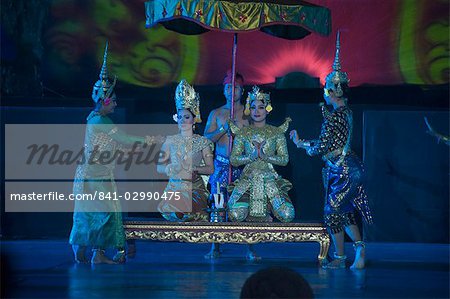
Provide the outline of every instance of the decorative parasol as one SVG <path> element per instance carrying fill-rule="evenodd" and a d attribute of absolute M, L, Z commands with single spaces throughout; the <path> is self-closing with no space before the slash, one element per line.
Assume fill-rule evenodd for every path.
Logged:
<path fill-rule="evenodd" d="M 234 33 L 234 39 L 232 53 L 232 105 L 230 113 L 230 119 L 234 119 L 235 78 L 236 70 L 237 36 L 238 32 L 249 32 L 258 30 L 277 37 L 293 40 L 301 39 L 312 33 L 328 36 L 331 31 L 331 15 L 329 9 L 303 1 L 293 0 L 276 0 L 258 1 L 244 0 L 240 1 L 234 0 L 223 1 L 219 0 L 151 0 L 145 2 L 146 26 L 148 28 L 161 24 L 167 29 L 183 34 L 192 35 L 201 34 L 211 30 Z M 232 136 L 230 136 L 229 152 L 231 151 L 232 141 Z M 228 180 L 231 181 L 231 172 Z"/>
<path fill-rule="evenodd" d="M 211 30 L 236 33 L 254 31 L 258 30 L 284 39 L 301 39 L 313 32 L 328 36 L 331 31 L 331 19 L 329 9 L 302 1 L 288 0 L 274 1 L 252 1 L 246 0 L 242 1 L 200 0 L 154 0 L 145 2 L 146 18 L 146 27 L 150 28 L 159 23 L 170 30 L 189 35 L 201 34 Z"/>

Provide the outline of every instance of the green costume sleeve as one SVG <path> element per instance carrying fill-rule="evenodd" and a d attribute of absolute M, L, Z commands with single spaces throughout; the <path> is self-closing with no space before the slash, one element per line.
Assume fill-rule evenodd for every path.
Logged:
<path fill-rule="evenodd" d="M 264 159 L 268 162 L 275 165 L 282 166 L 286 166 L 289 160 L 289 156 L 288 154 L 286 138 L 285 139 L 284 135 L 281 135 L 277 137 L 276 144 L 276 155 L 270 156 L 268 156 Z"/>
<path fill-rule="evenodd" d="M 231 164 L 235 167 L 238 167 L 242 165 L 248 164 L 253 161 L 252 160 L 250 156 L 245 154 L 245 140 L 242 135 L 237 135 L 234 141 L 233 148 L 230 159 Z"/>

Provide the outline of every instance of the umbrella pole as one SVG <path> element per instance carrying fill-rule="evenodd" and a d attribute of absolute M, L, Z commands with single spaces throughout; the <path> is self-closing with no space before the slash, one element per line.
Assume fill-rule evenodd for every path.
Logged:
<path fill-rule="evenodd" d="M 236 68 L 236 64 L 237 42 L 237 33 L 234 33 L 234 38 L 232 52 L 232 99 L 230 113 L 230 120 L 234 122 L 234 108 L 235 90 Z M 228 133 L 229 135 L 228 157 L 230 158 L 232 149 L 233 141 L 233 137 L 230 129 Z M 229 185 L 232 181 L 232 168 L 231 163 L 229 163 L 228 182 Z"/>

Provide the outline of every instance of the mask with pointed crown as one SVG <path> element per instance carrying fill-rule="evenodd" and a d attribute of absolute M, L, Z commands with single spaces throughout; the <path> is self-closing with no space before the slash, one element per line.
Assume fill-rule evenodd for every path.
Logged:
<path fill-rule="evenodd" d="M 199 95 L 194 89 L 191 85 L 189 85 L 185 79 L 181 80 L 176 89 L 175 96 L 175 102 L 177 111 L 181 109 L 187 109 L 191 111 L 195 116 L 194 121 L 196 123 L 201 123 L 200 110 L 200 102 Z"/>
<path fill-rule="evenodd" d="M 340 48 L 340 33 L 338 30 L 337 34 L 336 47 L 336 52 L 334 61 L 333 66 L 333 71 L 329 74 L 327 76 L 325 80 L 325 93 L 329 89 L 333 90 L 333 91 L 337 97 L 343 97 L 343 92 L 342 85 L 347 85 L 350 81 L 346 72 L 341 71 L 341 65 L 339 56 Z"/>
<path fill-rule="evenodd" d="M 109 99 L 113 92 L 117 81 L 117 77 L 115 76 L 112 83 L 109 79 L 107 65 L 108 45 L 108 41 L 106 43 L 104 54 L 102 67 L 99 76 L 99 80 L 94 84 L 92 94 L 92 98 L 95 103 L 97 103 L 101 100 Z"/>
<path fill-rule="evenodd" d="M 269 93 L 265 93 L 260 90 L 258 86 L 253 86 L 252 92 L 249 92 L 248 95 L 246 102 L 244 113 L 245 115 L 249 115 L 250 113 L 250 106 L 253 101 L 258 100 L 262 101 L 264 103 L 267 112 L 271 112 L 273 109 L 271 105 L 270 95 Z"/>

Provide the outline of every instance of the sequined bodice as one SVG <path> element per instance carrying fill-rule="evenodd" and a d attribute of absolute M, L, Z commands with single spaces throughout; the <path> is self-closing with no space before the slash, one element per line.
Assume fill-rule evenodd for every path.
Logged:
<path fill-rule="evenodd" d="M 341 155 L 347 143 L 350 143 L 352 127 L 352 112 L 347 106 L 343 106 L 330 113 L 324 113 L 324 120 L 319 138 L 311 141 L 311 146 L 308 150 L 308 154 L 313 155 L 318 155 L 320 154 L 327 158 L 332 158 Z"/>
<path fill-rule="evenodd" d="M 99 117 L 91 114 L 88 120 L 85 137 L 84 148 L 84 152 L 86 156 L 85 163 L 86 166 L 90 166 L 88 172 L 92 172 L 97 174 L 102 171 L 102 167 L 106 173 L 104 175 L 108 174 L 114 170 L 116 159 L 107 159 L 101 158 L 109 154 L 111 157 L 117 149 L 118 143 L 110 136 L 117 131 L 117 127 L 109 125 L 109 122 L 104 124 L 92 123 L 90 120 L 94 117 Z M 101 117 L 102 119 L 107 117 Z"/>
<path fill-rule="evenodd" d="M 247 173 L 260 173 L 271 174 L 277 176 L 275 171 L 273 168 L 273 164 L 278 165 L 287 165 L 289 157 L 288 156 L 286 140 L 283 129 L 273 126 L 267 125 L 261 128 L 253 127 L 246 127 L 239 130 L 234 141 L 232 154 L 230 160 L 232 164 L 236 166 L 245 165 L 244 171 L 244 175 Z M 262 150 L 266 158 L 264 159 L 252 159 L 251 156 L 255 149 L 258 145 L 262 145 Z"/>
<path fill-rule="evenodd" d="M 170 151 L 170 157 L 171 163 L 178 164 L 183 164 L 189 162 L 190 159 L 192 159 L 192 166 L 201 166 L 203 157 L 202 155 L 202 151 L 204 148 L 210 146 L 212 151 L 213 143 L 204 137 L 199 135 L 195 134 L 191 137 L 188 137 L 177 134 L 178 135 L 167 136 L 166 142 L 169 147 Z"/>

